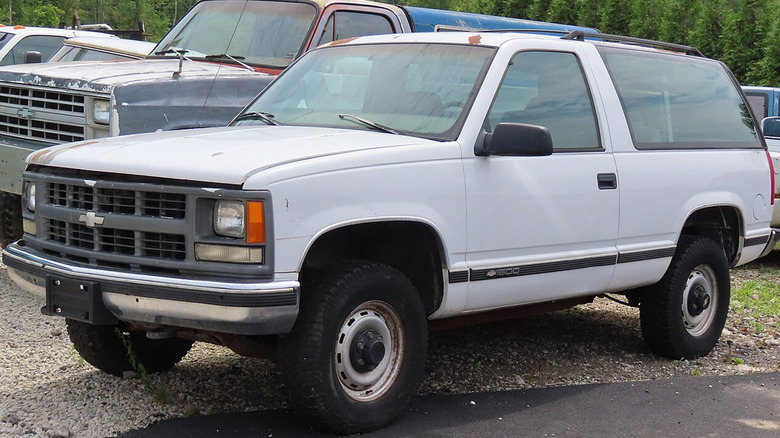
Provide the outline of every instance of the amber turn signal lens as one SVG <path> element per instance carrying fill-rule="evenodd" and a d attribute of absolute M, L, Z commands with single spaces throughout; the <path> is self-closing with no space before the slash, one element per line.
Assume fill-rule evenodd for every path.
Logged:
<path fill-rule="evenodd" d="M 264 206 L 263 202 L 253 201 L 249 201 L 246 203 L 247 209 L 247 222 L 246 243 L 266 243 L 266 236 L 264 212 Z"/>

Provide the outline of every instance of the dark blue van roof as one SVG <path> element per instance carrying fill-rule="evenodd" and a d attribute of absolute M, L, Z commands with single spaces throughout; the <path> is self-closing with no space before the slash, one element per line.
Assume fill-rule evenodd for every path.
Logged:
<path fill-rule="evenodd" d="M 432 32 L 436 30 L 436 26 L 445 26 L 449 28 L 460 28 L 486 30 L 517 30 L 522 29 L 537 30 L 552 30 L 564 32 L 578 31 L 593 32 L 599 32 L 595 29 L 571 25 L 542 22 L 515 18 L 494 16 L 471 13 L 414 7 L 404 7 L 408 12 L 414 25 L 414 32 Z"/>

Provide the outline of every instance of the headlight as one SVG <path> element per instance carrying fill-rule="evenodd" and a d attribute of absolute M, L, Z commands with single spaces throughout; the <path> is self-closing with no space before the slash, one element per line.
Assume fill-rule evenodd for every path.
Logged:
<path fill-rule="evenodd" d="M 93 101 L 93 122 L 101 124 L 108 124 L 110 115 L 110 102 L 107 100 L 97 99 Z"/>
<path fill-rule="evenodd" d="M 34 212 L 36 207 L 36 183 L 28 183 L 26 189 L 25 197 L 26 199 L 26 206 L 29 211 Z"/>
<path fill-rule="evenodd" d="M 246 232 L 245 217 L 245 207 L 243 202 L 229 201 L 217 201 L 214 211 L 214 230 L 216 234 L 229 237 L 243 238 Z"/>

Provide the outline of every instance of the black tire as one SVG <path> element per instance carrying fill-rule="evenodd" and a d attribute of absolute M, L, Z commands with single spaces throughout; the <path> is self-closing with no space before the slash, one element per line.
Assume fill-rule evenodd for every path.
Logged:
<path fill-rule="evenodd" d="M 145 332 L 126 332 L 113 325 L 93 325 L 70 319 L 66 319 L 67 330 L 70 338 L 76 350 L 85 361 L 104 372 L 121 377 L 125 371 L 134 370 L 130 362 L 127 348 L 120 335 L 129 342 L 136 357 L 146 372 L 150 373 L 166 371 L 170 369 L 184 357 L 190 349 L 194 342 L 175 338 L 156 340 L 147 339 Z"/>
<path fill-rule="evenodd" d="M 338 265 L 309 289 L 304 290 L 298 319 L 291 332 L 281 337 L 278 348 L 281 377 L 293 407 L 310 418 L 318 427 L 342 434 L 353 434 L 376 429 L 395 421 L 414 394 L 423 376 L 427 349 L 427 321 L 420 297 L 408 278 L 392 267 L 366 262 L 346 262 Z"/>
<path fill-rule="evenodd" d="M 4 247 L 22 237 L 23 231 L 22 223 L 21 196 L 4 192 L 0 192 L 0 247 Z"/>
<path fill-rule="evenodd" d="M 641 296 L 640 309 L 641 328 L 646 342 L 655 354 L 673 359 L 693 359 L 705 356 L 713 349 L 721 334 L 727 318 L 730 298 L 730 285 L 729 268 L 722 248 L 714 240 L 698 237 L 682 237 L 670 266 L 661 281 L 655 285 L 644 289 Z"/>

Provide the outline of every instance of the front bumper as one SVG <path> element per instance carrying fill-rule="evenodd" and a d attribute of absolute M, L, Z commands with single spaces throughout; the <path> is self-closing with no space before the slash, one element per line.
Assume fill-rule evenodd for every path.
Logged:
<path fill-rule="evenodd" d="M 103 304 L 108 311 L 121 321 L 248 335 L 288 333 L 298 316 L 300 285 L 298 281 L 233 282 L 187 279 L 140 274 L 74 266 L 59 262 L 24 246 L 23 240 L 7 246 L 3 252 L 3 262 L 6 266 L 10 277 L 25 290 L 45 298 L 47 277 L 54 276 L 70 280 L 94 282 L 99 284 Z"/>

